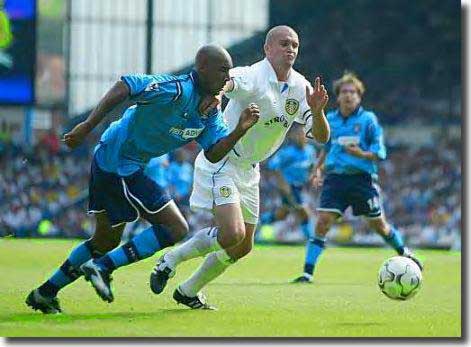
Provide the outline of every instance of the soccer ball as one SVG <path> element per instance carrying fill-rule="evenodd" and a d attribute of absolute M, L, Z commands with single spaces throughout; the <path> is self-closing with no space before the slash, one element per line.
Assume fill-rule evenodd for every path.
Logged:
<path fill-rule="evenodd" d="M 420 269 L 414 261 L 406 257 L 400 256 L 395 256 L 385 261 L 380 268 L 378 276 L 378 284 L 381 291 L 388 297 L 395 300 L 407 300 L 415 296 L 421 287 L 422 279 L 422 274 Z"/>

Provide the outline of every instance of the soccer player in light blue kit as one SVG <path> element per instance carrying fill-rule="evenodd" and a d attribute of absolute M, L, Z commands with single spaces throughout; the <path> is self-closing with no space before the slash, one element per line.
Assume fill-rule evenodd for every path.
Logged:
<path fill-rule="evenodd" d="M 74 248 L 66 260 L 46 282 L 29 294 L 26 300 L 27 305 L 44 313 L 60 313 L 61 309 L 57 297 L 57 292 L 84 274 L 87 280 L 91 281 L 100 297 L 110 303 L 113 299 L 110 284 L 110 273 L 117 268 L 150 256 L 159 250 L 174 244 L 183 238 L 188 232 L 188 225 L 179 209 L 164 189 L 144 174 L 144 168 L 151 159 L 162 155 L 195 140 L 203 147 L 206 158 L 212 162 L 217 162 L 227 154 L 238 140 L 258 121 L 259 113 L 258 107 L 254 104 L 243 110 L 237 126 L 230 134 L 222 118 L 222 113 L 216 109 L 206 115 L 198 109 L 202 99 L 218 94 L 229 78 L 229 70 L 232 66 L 232 59 L 226 50 L 216 45 L 206 45 L 198 50 L 195 60 L 195 68 L 191 73 L 179 76 L 165 75 L 125 75 L 110 89 L 87 119 L 64 136 L 64 142 L 71 148 L 78 146 L 92 130 L 110 113 L 124 105 L 128 106 L 121 119 L 112 123 L 104 133 L 95 149 L 89 186 L 89 212 L 95 215 L 96 227 L 93 237 Z M 152 225 L 122 246 L 103 256 L 118 245 L 126 223 L 136 220 L 141 216 Z"/>
<path fill-rule="evenodd" d="M 169 154 L 165 154 L 159 157 L 152 158 L 147 165 L 144 170 L 144 174 L 148 177 L 154 181 L 161 187 L 168 190 L 170 194 L 175 201 L 175 198 L 169 190 L 169 178 L 168 169 L 170 164 L 169 161 Z M 132 237 L 143 228 L 147 228 L 149 224 L 142 218 L 132 223 L 128 223 L 123 231 L 123 234 L 121 240 L 122 242 Z"/>
<path fill-rule="evenodd" d="M 147 165 L 144 171 L 145 174 L 152 179 L 158 184 L 163 187 L 167 187 L 169 184 L 169 176 L 168 171 L 170 164 L 169 158 L 169 154 L 165 154 L 161 156 L 151 159 Z"/>
<path fill-rule="evenodd" d="M 170 163 L 168 170 L 169 174 L 169 181 L 173 195 L 177 202 L 183 205 L 189 206 L 188 198 L 191 192 L 192 185 L 193 181 L 193 166 L 187 161 L 185 161 L 185 154 L 182 150 L 178 150 L 173 153 L 173 159 Z"/>
<path fill-rule="evenodd" d="M 398 230 L 386 221 L 380 200 L 380 190 L 377 184 L 378 170 L 377 161 L 386 159 L 386 150 L 383 138 L 383 131 L 374 113 L 366 110 L 360 105 L 365 88 L 363 84 L 354 74 L 346 73 L 334 83 L 334 89 L 340 107 L 328 113 L 327 118 L 331 131 L 331 137 L 319 157 L 316 172 L 320 173 L 323 166 L 325 176 L 321 193 L 318 219 L 316 224 L 314 237 L 308 241 L 304 269 L 304 273 L 293 281 L 297 283 L 311 283 L 315 266 L 325 246 L 326 235 L 336 219 L 342 216 L 347 207 L 351 206 L 354 215 L 363 216 L 367 219 L 369 227 L 377 232 L 400 255 L 411 258 L 422 269 L 422 263 L 405 247 L 401 236 Z M 320 180 L 319 176 L 312 179 L 315 185 Z"/>
<path fill-rule="evenodd" d="M 282 196 L 282 207 L 272 214 L 281 215 L 286 215 L 291 210 L 295 211 L 300 221 L 302 231 L 307 239 L 310 237 L 310 231 L 309 214 L 307 206 L 303 206 L 302 192 L 303 188 L 309 181 L 311 170 L 315 163 L 316 151 L 312 144 L 307 143 L 307 137 L 301 127 L 297 126 L 293 126 L 290 135 L 290 143 L 282 147 L 268 162 L 267 169 L 273 171 L 277 179 L 278 189 Z M 270 218 L 274 220 L 274 216 Z"/>

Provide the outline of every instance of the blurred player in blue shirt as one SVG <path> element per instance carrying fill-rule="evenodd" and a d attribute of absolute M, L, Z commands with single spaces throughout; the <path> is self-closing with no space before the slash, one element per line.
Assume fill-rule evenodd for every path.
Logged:
<path fill-rule="evenodd" d="M 193 166 L 189 162 L 185 160 L 185 153 L 183 149 L 179 149 L 173 153 L 173 159 L 170 163 L 169 168 L 169 177 L 172 194 L 177 202 L 182 205 L 189 206 L 189 196 L 191 192 L 192 185 L 193 179 Z"/>
<path fill-rule="evenodd" d="M 345 210 L 351 205 L 354 216 L 363 216 L 367 219 L 369 227 L 377 232 L 400 255 L 407 256 L 413 260 L 422 268 L 421 262 L 405 247 L 400 233 L 386 221 L 382 208 L 379 185 L 377 185 L 378 171 L 377 162 L 386 158 L 386 152 L 383 136 L 383 131 L 374 113 L 364 109 L 360 105 L 365 89 L 363 83 L 353 74 L 347 73 L 334 83 L 334 88 L 339 108 L 328 113 L 327 118 L 331 131 L 331 137 L 319 157 L 316 171 L 318 176 L 313 178 L 314 185 L 321 183 L 321 172 L 323 167 L 325 177 L 323 181 L 319 207 L 317 209 L 319 213 L 315 229 L 314 237 L 308 241 L 303 275 L 295 279 L 294 282 L 311 282 L 315 265 L 325 246 L 326 235 L 337 218 L 342 216 Z"/>
<path fill-rule="evenodd" d="M 145 168 L 144 173 L 161 186 L 166 188 L 169 184 L 169 172 L 168 172 L 170 164 L 169 158 L 169 154 L 165 154 L 161 156 L 151 159 Z"/>
<path fill-rule="evenodd" d="M 169 174 L 168 169 L 170 164 L 169 161 L 169 154 L 165 154 L 161 156 L 151 159 L 147 165 L 144 170 L 144 174 L 154 181 L 160 186 L 165 189 L 169 190 Z M 122 236 L 122 241 L 126 241 L 133 237 L 136 233 L 141 232 L 143 228 L 147 228 L 149 224 L 145 219 L 141 218 L 135 222 L 127 223 Z M 170 192 L 170 196 L 175 200 L 174 196 Z"/>
<path fill-rule="evenodd" d="M 306 238 L 310 237 L 309 216 L 309 212 L 307 206 L 303 206 L 302 191 L 309 180 L 311 170 L 315 163 L 316 151 L 313 145 L 307 143 L 307 139 L 302 128 L 298 126 L 294 126 L 290 133 L 290 142 L 279 150 L 268 162 L 267 168 L 275 174 L 277 182 L 277 187 L 281 193 L 283 206 L 274 213 L 270 213 L 282 219 L 288 214 L 290 210 L 294 210 L 300 221 L 302 231 Z M 263 222 L 270 222 L 276 218 L 271 216 Z"/>
<path fill-rule="evenodd" d="M 220 111 L 216 109 L 208 114 L 199 109 L 200 102 L 219 93 L 229 78 L 229 71 L 232 67 L 232 59 L 225 49 L 216 45 L 207 45 L 198 50 L 195 60 L 195 69 L 188 74 L 179 76 L 167 75 L 125 75 L 109 90 L 86 120 L 64 135 L 64 143 L 72 149 L 82 143 L 88 134 L 109 114 L 118 113 L 123 115 L 118 121 L 113 122 L 103 134 L 96 148 L 92 162 L 89 189 L 89 213 L 94 214 L 96 219 L 95 232 L 91 239 L 78 245 L 51 278 L 29 294 L 26 300 L 27 305 L 44 313 L 60 313 L 61 309 L 57 297 L 58 291 L 84 274 L 86 279 L 90 281 L 101 298 L 109 302 L 113 301 L 110 273 L 117 268 L 151 256 L 157 251 L 174 244 L 183 238 L 188 232 L 188 225 L 182 214 L 165 189 L 147 176 L 144 172 L 144 168 L 152 158 L 161 156 L 194 140 L 203 147 L 206 158 L 211 162 L 218 162 L 229 152 L 237 141 L 258 121 L 259 113 L 258 107 L 254 104 L 243 111 L 237 127 L 229 134 Z M 137 220 L 141 216 L 152 225 L 119 248 L 114 249 L 119 243 L 126 223 Z"/>

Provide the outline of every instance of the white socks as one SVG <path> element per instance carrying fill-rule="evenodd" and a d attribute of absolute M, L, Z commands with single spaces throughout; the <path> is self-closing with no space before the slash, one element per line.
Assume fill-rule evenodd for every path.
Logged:
<path fill-rule="evenodd" d="M 222 274 L 234 261 L 231 257 L 229 257 L 224 249 L 209 254 L 199 268 L 193 273 L 191 277 L 179 286 L 182 293 L 187 296 L 192 297 L 196 296 L 199 291 L 207 284 Z"/>
<path fill-rule="evenodd" d="M 193 258 L 200 257 L 212 252 L 218 251 L 223 249 L 217 241 L 217 235 L 218 227 L 209 227 L 196 232 L 190 239 L 168 252 L 165 256 L 165 261 L 173 270 L 179 263 Z"/>

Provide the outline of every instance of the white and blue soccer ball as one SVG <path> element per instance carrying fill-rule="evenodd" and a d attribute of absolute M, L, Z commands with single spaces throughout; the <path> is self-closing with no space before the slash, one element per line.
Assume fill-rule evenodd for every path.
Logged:
<path fill-rule="evenodd" d="M 422 274 L 420 268 L 414 261 L 409 258 L 401 256 L 395 256 L 385 261 L 380 268 L 378 276 L 378 284 L 381 291 L 388 297 L 395 300 L 408 300 L 418 293 L 422 284 Z"/>

